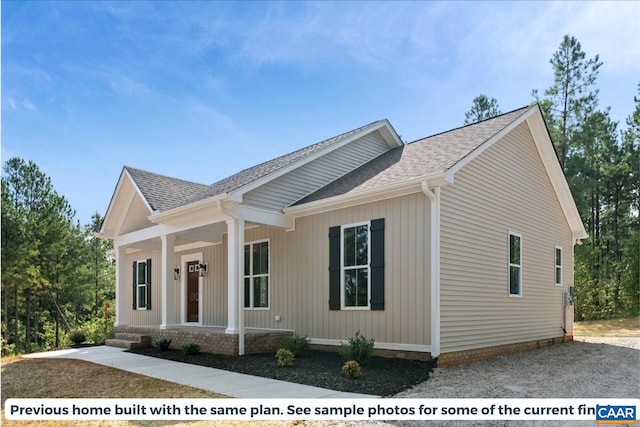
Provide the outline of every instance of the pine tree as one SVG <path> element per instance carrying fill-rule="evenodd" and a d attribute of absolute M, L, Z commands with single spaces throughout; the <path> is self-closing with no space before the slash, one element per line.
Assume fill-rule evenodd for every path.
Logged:
<path fill-rule="evenodd" d="M 481 94 L 473 99 L 471 109 L 465 113 L 465 118 L 464 123 L 465 125 L 474 123 L 489 119 L 501 114 L 497 100 L 494 98 L 489 99 L 486 95 Z"/>

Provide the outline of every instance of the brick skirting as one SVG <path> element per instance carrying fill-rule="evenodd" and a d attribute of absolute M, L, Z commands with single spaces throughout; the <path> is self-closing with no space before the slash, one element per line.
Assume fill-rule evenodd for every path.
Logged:
<path fill-rule="evenodd" d="M 154 346 L 157 340 L 167 339 L 171 341 L 170 349 L 181 349 L 183 345 L 194 343 L 199 345 L 202 352 L 221 354 L 234 356 L 238 354 L 238 340 L 239 336 L 236 334 L 227 334 L 222 331 L 213 331 L 204 329 L 200 331 L 196 328 L 184 329 L 180 328 L 172 329 L 161 329 L 149 327 L 116 326 L 114 333 L 128 333 L 150 335 Z M 285 331 L 281 332 L 273 331 L 275 332 L 245 332 L 245 354 L 272 352 L 276 352 L 278 348 L 278 343 L 282 336 L 292 335 L 292 332 Z"/>
<path fill-rule="evenodd" d="M 490 359 L 499 356 L 507 354 L 529 351 L 556 344 L 573 341 L 573 336 L 567 336 L 511 344 L 489 347 L 445 353 L 441 353 L 437 362 L 437 367 L 448 367 L 457 365 L 463 363 L 468 363 Z"/>

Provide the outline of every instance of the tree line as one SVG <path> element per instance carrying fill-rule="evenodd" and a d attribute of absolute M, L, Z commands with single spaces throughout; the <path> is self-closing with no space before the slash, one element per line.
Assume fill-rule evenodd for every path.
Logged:
<path fill-rule="evenodd" d="M 618 122 L 611 120 L 609 107 L 601 109 L 598 102 L 597 76 L 602 65 L 598 54 L 588 59 L 577 38 L 566 35 L 550 60 L 553 73 L 553 84 L 541 95 L 534 89 L 532 95 L 541 108 L 560 164 L 564 172 L 589 237 L 575 247 L 575 316 L 577 320 L 602 319 L 640 314 L 640 195 L 640 82 L 634 97 L 635 107 L 625 120 L 626 128 L 620 131 Z M 465 114 L 465 125 L 500 115 L 497 99 L 480 95 L 473 100 L 471 109 Z"/>
<path fill-rule="evenodd" d="M 92 217 L 91 223 L 83 226 L 74 221 L 75 213 L 66 199 L 54 190 L 50 180 L 35 163 L 18 158 L 10 158 L 4 165 L 1 183 L 2 295 L 2 353 L 26 352 L 57 347 L 68 343 L 67 334 L 73 329 L 82 329 L 90 342 L 99 343 L 111 334 L 114 317 L 113 301 L 115 297 L 114 268 L 109 252 L 112 248 L 111 242 L 95 238 L 93 234 L 99 231 L 103 219 L 97 211 Z"/>

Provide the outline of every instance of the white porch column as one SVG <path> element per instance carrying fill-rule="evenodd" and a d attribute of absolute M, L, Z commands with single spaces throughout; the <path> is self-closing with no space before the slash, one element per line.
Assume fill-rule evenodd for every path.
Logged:
<path fill-rule="evenodd" d="M 161 322 L 160 329 L 165 329 L 169 326 L 177 323 L 176 316 L 176 312 L 175 289 L 176 285 L 174 280 L 173 269 L 175 266 L 175 236 L 170 236 L 164 235 L 160 237 L 162 242 L 161 265 Z"/>
<path fill-rule="evenodd" d="M 244 348 L 243 342 L 244 316 L 244 220 L 232 218 L 227 220 L 228 244 L 228 267 L 227 271 L 228 279 L 228 316 L 227 327 L 225 332 L 229 334 L 240 334 L 241 345 L 240 350 L 243 354 Z"/>
<path fill-rule="evenodd" d="M 116 284 L 115 289 L 116 293 L 115 322 L 114 326 L 126 326 L 128 323 L 128 317 L 126 313 L 128 312 L 126 295 L 131 294 L 131 284 L 128 280 L 129 275 L 128 272 L 130 271 L 127 267 L 126 248 L 122 246 L 116 246 L 115 250 L 116 262 Z"/>

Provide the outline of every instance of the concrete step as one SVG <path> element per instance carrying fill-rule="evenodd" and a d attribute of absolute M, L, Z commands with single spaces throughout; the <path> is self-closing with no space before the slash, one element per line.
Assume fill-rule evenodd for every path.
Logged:
<path fill-rule="evenodd" d="M 138 341 L 132 341 L 120 339 L 108 339 L 105 341 L 105 345 L 113 347 L 124 348 L 128 350 L 136 348 L 145 348 L 150 346 L 146 344 Z"/>
<path fill-rule="evenodd" d="M 136 348 L 144 348 L 152 346 L 152 337 L 149 335 L 138 334 L 128 333 L 116 333 L 115 338 L 106 340 L 105 343 L 108 346 L 123 348 L 130 350 Z"/>

